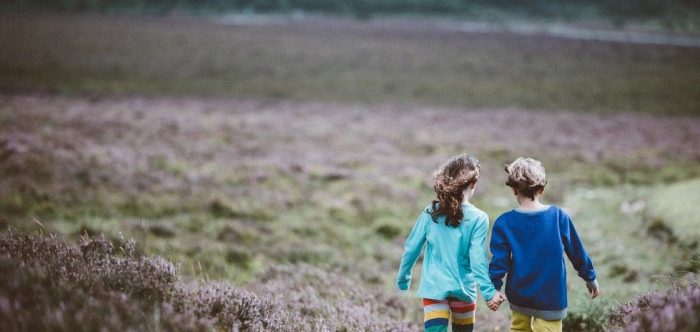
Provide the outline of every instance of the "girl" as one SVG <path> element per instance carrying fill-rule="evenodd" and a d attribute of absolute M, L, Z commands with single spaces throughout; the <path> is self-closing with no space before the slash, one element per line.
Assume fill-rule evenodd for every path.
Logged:
<path fill-rule="evenodd" d="M 489 222 L 487 214 L 468 202 L 475 190 L 480 168 L 478 160 L 470 156 L 460 155 L 451 158 L 434 173 L 435 180 L 434 189 L 438 198 L 422 211 L 404 245 L 404 251 L 397 278 L 397 287 L 402 290 L 408 290 L 410 286 L 412 269 L 422 250 L 423 245 L 427 242 L 421 275 L 419 294 L 423 299 L 425 331 L 447 331 L 448 321 L 452 319 L 452 331 L 459 332 L 473 330 L 478 285 L 485 300 L 490 308 L 497 307 L 504 299 L 502 295 L 496 291 L 488 276 L 488 262 L 485 249 L 485 243 Z"/>

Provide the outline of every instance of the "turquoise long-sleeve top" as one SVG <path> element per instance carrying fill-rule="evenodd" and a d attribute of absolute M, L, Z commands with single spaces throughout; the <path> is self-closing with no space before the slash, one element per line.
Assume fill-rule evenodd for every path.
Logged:
<path fill-rule="evenodd" d="M 404 252 L 397 277 L 397 287 L 402 290 L 409 290 L 414 265 L 420 254 L 425 243 L 426 247 L 420 281 L 419 297 L 438 300 L 454 297 L 466 302 L 476 302 L 478 286 L 486 302 L 494 296 L 496 291 L 489 277 L 488 270 L 488 261 L 485 245 L 489 222 L 487 214 L 469 203 L 462 203 L 463 218 L 459 226 L 453 227 L 445 224 L 445 216 L 439 216 L 434 222 L 430 213 L 432 206 L 426 207 L 418 217 L 414 226 L 404 244 Z"/>

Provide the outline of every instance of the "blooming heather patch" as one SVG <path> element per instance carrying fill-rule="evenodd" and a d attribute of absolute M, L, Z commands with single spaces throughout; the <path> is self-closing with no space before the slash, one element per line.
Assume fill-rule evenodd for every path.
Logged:
<path fill-rule="evenodd" d="M 261 276 L 259 285 L 254 287 L 260 294 L 267 294 L 274 302 L 282 305 L 294 314 L 291 318 L 295 321 L 295 325 L 305 325 L 315 330 L 334 331 L 403 331 L 416 330 L 417 326 L 407 323 L 398 323 L 405 317 L 410 306 L 417 306 L 418 302 L 405 301 L 395 294 L 388 294 L 379 287 L 361 286 L 360 280 L 355 280 L 353 271 L 325 271 L 305 264 L 295 266 L 277 267 L 271 269 Z"/>
<path fill-rule="evenodd" d="M 170 263 L 159 258 L 136 255 L 132 241 L 109 242 L 104 238 L 82 238 L 78 244 L 70 244 L 55 236 L 29 236 L 10 230 L 0 236 L 0 330 L 7 331 L 91 331 L 103 329 L 113 331 L 121 331 L 129 329 L 150 330 L 157 326 L 168 327 L 186 326 L 196 330 L 205 330 L 212 326 L 208 320 L 193 316 L 186 311 L 175 312 L 166 300 L 171 297 L 177 278 L 176 268 Z"/>
<path fill-rule="evenodd" d="M 110 242 L 103 237 L 93 238 L 84 237 L 75 245 L 53 235 L 28 236 L 9 229 L 0 237 L 0 331 L 38 331 L 42 330 L 73 331 L 173 330 L 206 331 L 215 328 L 236 331 L 408 331 L 412 326 L 399 322 L 406 309 L 395 296 L 387 295 L 376 289 L 368 289 L 338 274 L 328 273 L 308 266 L 275 269 L 266 274 L 256 289 L 266 298 L 224 283 L 196 283 L 179 281 L 178 269 L 171 263 L 158 257 L 140 256 L 134 249 L 134 242 L 121 240 Z"/>
<path fill-rule="evenodd" d="M 679 286 L 664 292 L 655 292 L 642 295 L 633 300 L 610 311 L 609 320 L 612 331 L 666 331 L 687 332 L 696 331 L 700 323 L 700 287 L 695 281 L 686 286 Z"/>
<path fill-rule="evenodd" d="M 487 174 L 501 174 L 502 163 L 521 155 L 541 156 L 551 172 L 553 162 L 584 162 L 587 169 L 596 164 L 610 165 L 617 171 L 662 167 L 669 162 L 694 163 L 700 160 L 700 151 L 694 143 L 700 141 L 700 119 L 684 117 L 660 117 L 627 113 L 613 115 L 535 112 L 509 109 L 471 110 L 423 107 L 408 109 L 393 105 L 367 106 L 226 99 L 164 98 L 117 98 L 91 101 L 79 98 L 32 95 L 0 97 L 0 173 L 10 175 L 0 178 L 0 195 L 20 202 L 2 202 L 8 209 L 27 210 L 26 203 L 44 200 L 70 202 L 99 198 L 99 193 L 110 193 L 100 201 L 109 209 L 115 198 L 132 199 L 143 214 L 157 214 L 158 206 L 148 204 L 143 195 L 148 194 L 172 198 L 170 213 L 188 207 L 206 209 L 222 197 L 238 202 L 248 210 L 232 211 L 231 215 L 255 216 L 257 210 L 279 210 L 316 197 L 292 190 L 306 187 L 313 181 L 350 182 L 358 192 L 377 189 L 393 201 L 415 197 L 415 187 L 403 189 L 395 184 L 403 178 L 419 178 L 447 155 L 464 151 L 479 156 Z M 493 177 L 484 177 L 483 181 L 487 186 Z M 288 188 L 280 183 L 292 183 Z"/>

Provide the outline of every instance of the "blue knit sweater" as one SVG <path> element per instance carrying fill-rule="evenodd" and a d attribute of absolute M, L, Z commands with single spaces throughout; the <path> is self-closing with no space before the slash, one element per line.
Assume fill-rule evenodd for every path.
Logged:
<path fill-rule="evenodd" d="M 505 292 L 512 310 L 550 320 L 565 318 L 567 305 L 566 270 L 564 254 L 566 254 L 580 277 L 588 282 L 594 281 L 596 276 L 591 259 L 587 254 L 570 218 L 564 211 L 554 205 L 543 210 L 532 212 L 512 210 L 501 215 L 494 223 L 490 245 L 490 249 L 493 256 L 489 268 L 490 277 L 496 289 L 500 290 L 503 284 L 502 278 L 507 274 L 506 287 Z"/>

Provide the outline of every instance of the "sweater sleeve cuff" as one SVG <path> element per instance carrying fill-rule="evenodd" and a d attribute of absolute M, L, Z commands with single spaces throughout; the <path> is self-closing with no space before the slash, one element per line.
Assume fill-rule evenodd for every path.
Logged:
<path fill-rule="evenodd" d="M 484 291 L 482 291 L 482 295 L 485 301 L 489 301 L 495 296 L 496 290 L 497 289 L 492 288 L 491 289 Z"/>
<path fill-rule="evenodd" d="M 597 275 L 595 271 L 596 270 L 590 269 L 588 270 L 579 272 L 578 274 L 580 278 L 587 282 L 593 281 L 596 279 Z"/>
<path fill-rule="evenodd" d="M 591 281 L 586 281 L 586 285 L 588 288 L 595 289 L 599 289 L 599 285 L 597 280 L 595 279 Z"/>
<path fill-rule="evenodd" d="M 399 279 L 396 283 L 397 287 L 401 290 L 408 290 L 410 286 L 411 281 L 411 277 L 409 274 L 408 276 Z"/>
<path fill-rule="evenodd" d="M 503 284 L 504 283 L 500 280 L 495 281 L 497 282 L 493 282 L 493 278 L 492 280 L 495 290 L 500 292 L 502 288 Z"/>

